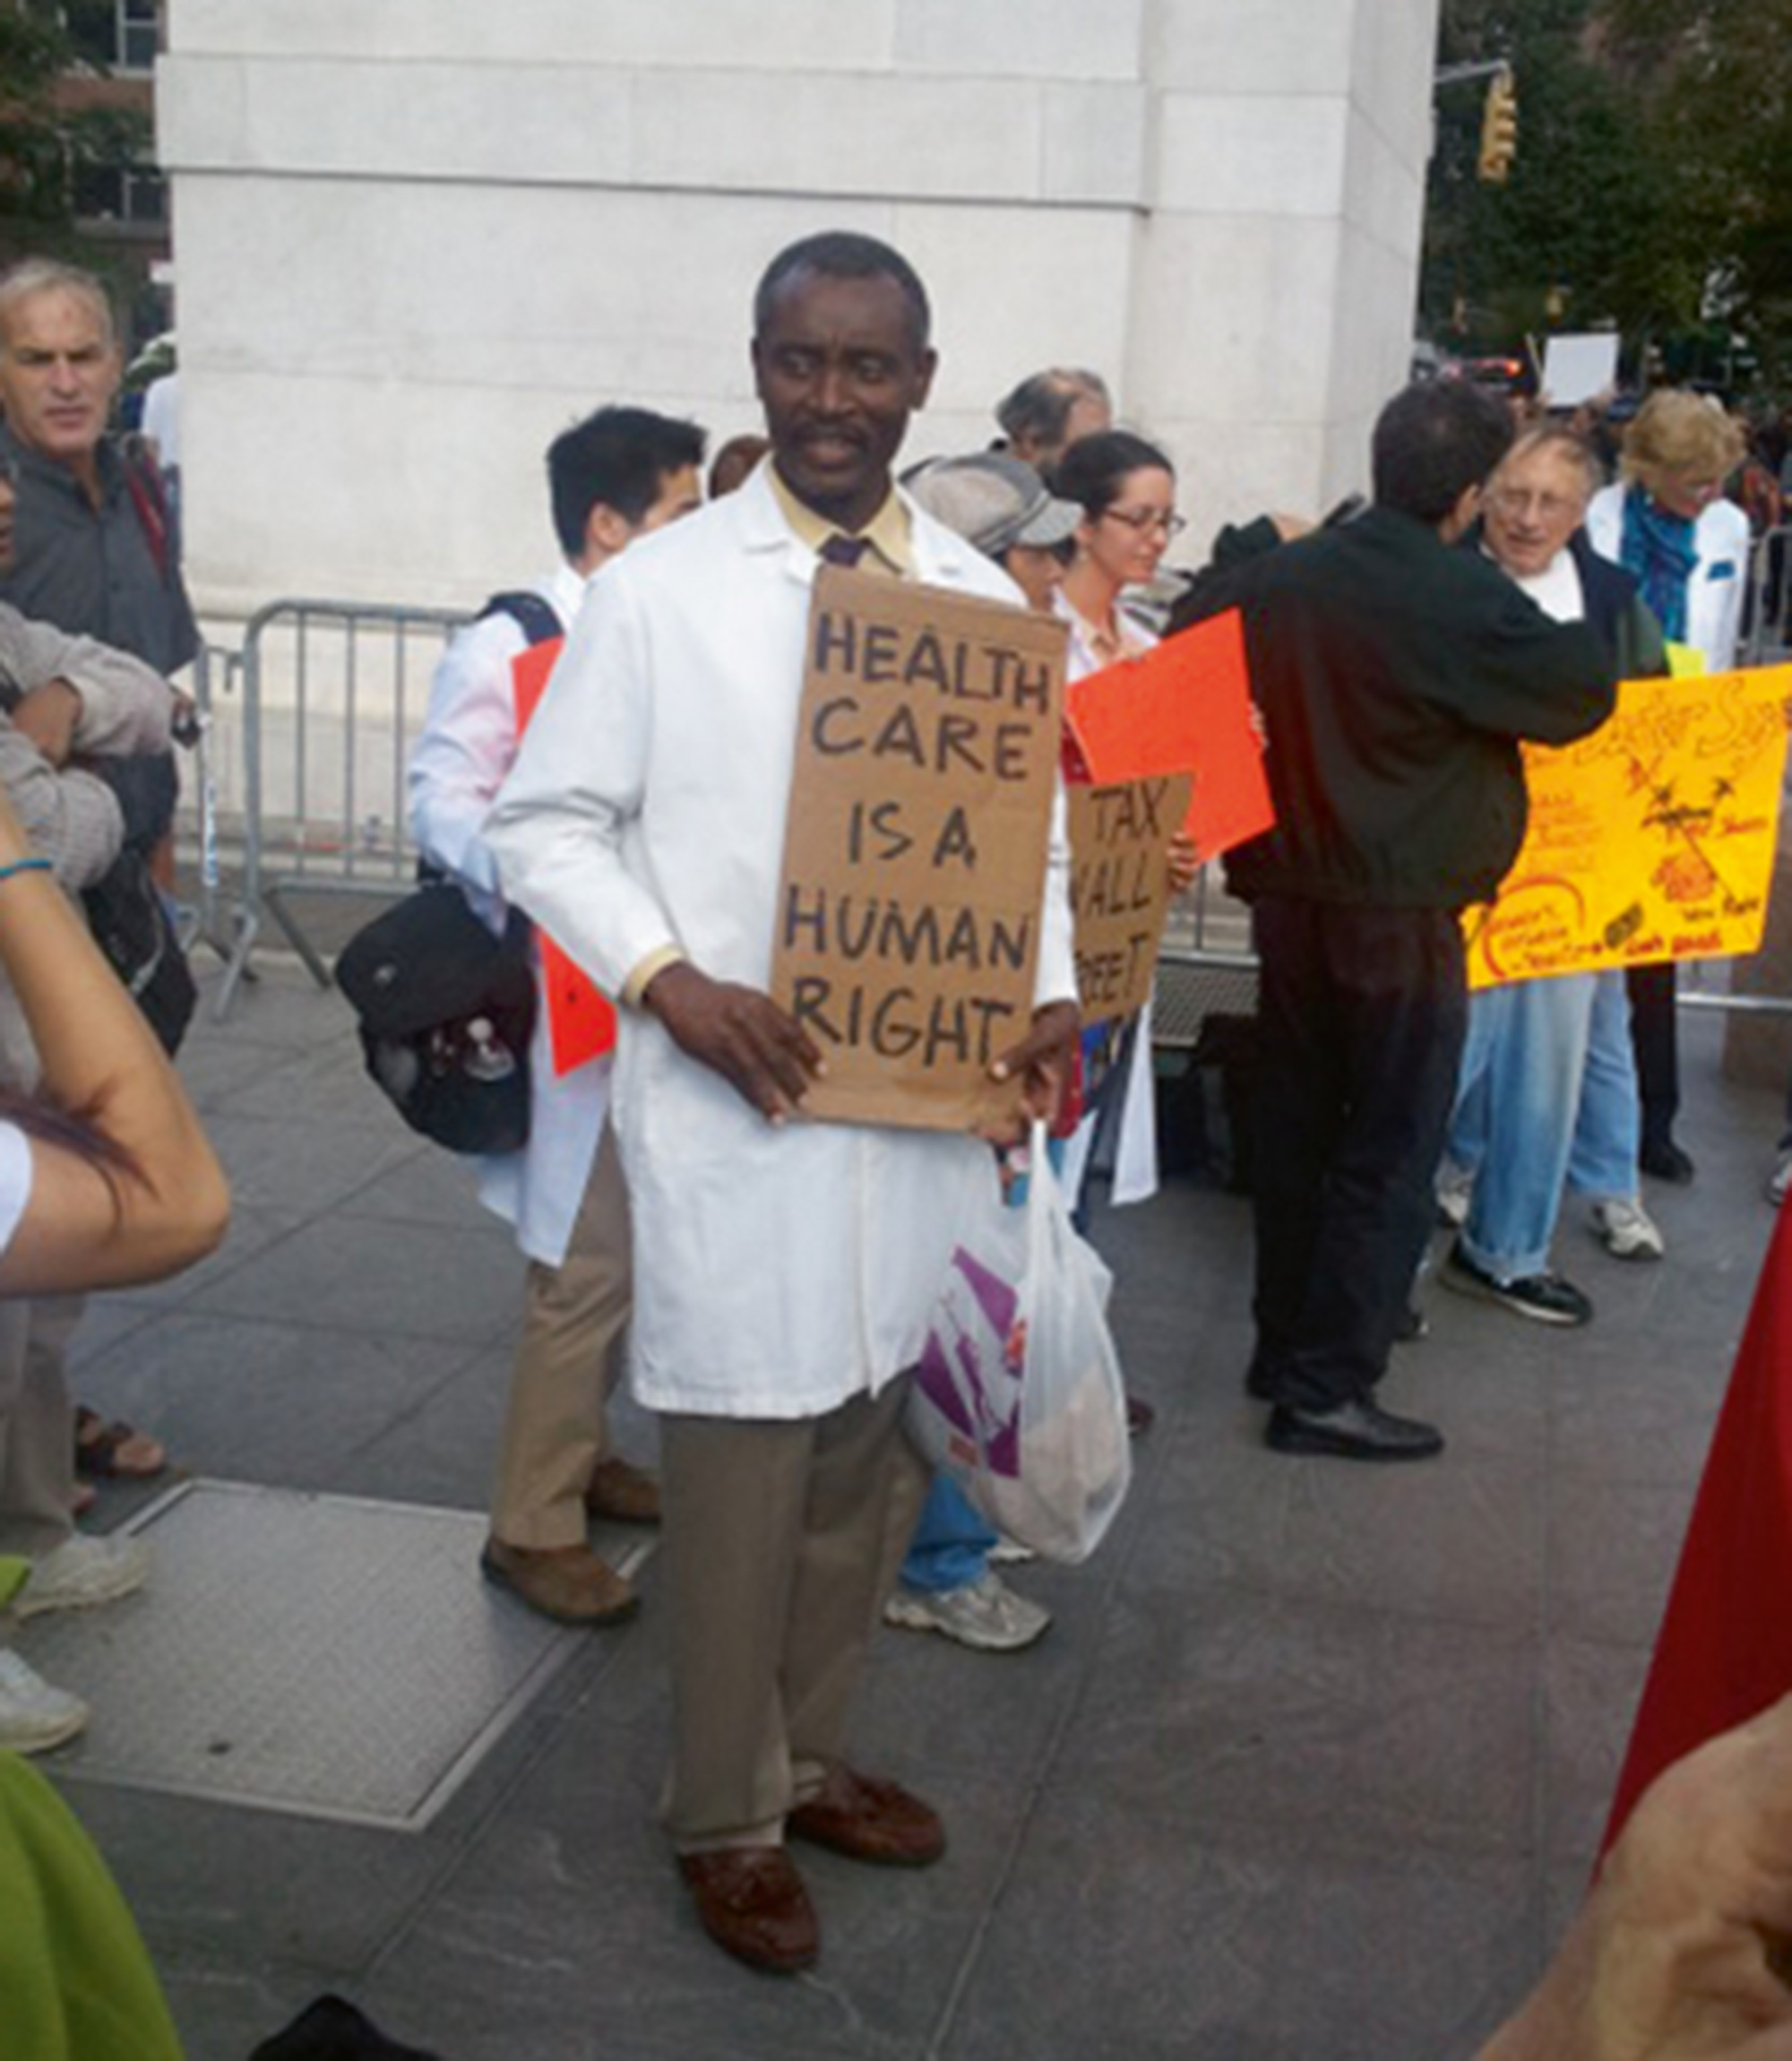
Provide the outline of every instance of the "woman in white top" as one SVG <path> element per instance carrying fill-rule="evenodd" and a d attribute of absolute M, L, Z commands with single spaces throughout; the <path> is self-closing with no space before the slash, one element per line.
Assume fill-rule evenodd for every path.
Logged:
<path fill-rule="evenodd" d="M 1621 480 L 1595 497 L 1587 514 L 1588 537 L 1598 552 L 1630 570 L 1669 642 L 1695 649 L 1712 673 L 1734 668 L 1749 568 L 1750 529 L 1744 512 L 1724 497 L 1724 483 L 1746 450 L 1743 433 L 1717 403 L 1684 390 L 1663 390 L 1650 396 L 1624 432 Z M 1679 1103 L 1674 965 L 1632 968 L 1627 977 L 1641 1108 L 1641 1166 L 1656 1177 L 1684 1184 L 1693 1178 L 1693 1161 L 1672 1136 Z"/>
<path fill-rule="evenodd" d="M 1070 626 L 1066 674 L 1071 681 L 1150 651 L 1158 639 L 1124 612 L 1121 603 L 1126 589 L 1148 586 L 1183 518 L 1174 510 L 1175 474 L 1167 456 L 1147 440 L 1126 431 L 1108 431 L 1081 439 L 1067 450 L 1053 478 L 1054 492 L 1083 510 L 1074 539 L 1075 555 L 1055 598 L 1055 610 Z M 1098 1135 L 1113 1148 L 1112 1201 L 1120 1204 L 1150 1198 L 1158 1183 L 1148 1006 L 1142 1015 L 1095 1024 L 1083 1034 L 1085 1116 L 1070 1152 L 1066 1185 L 1074 1196 Z M 1192 840 L 1178 832 L 1168 851 L 1172 889 L 1178 892 L 1192 880 L 1200 864 Z"/>

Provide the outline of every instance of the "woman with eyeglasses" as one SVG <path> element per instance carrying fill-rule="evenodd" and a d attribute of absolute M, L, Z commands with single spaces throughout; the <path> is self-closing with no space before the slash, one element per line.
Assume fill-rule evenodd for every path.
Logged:
<path fill-rule="evenodd" d="M 1073 538 L 1074 555 L 1056 599 L 1057 612 L 1071 626 L 1067 676 L 1073 679 L 1151 648 L 1156 637 L 1120 611 L 1120 597 L 1128 587 L 1144 587 L 1153 580 L 1169 541 L 1184 525 L 1174 507 L 1175 475 L 1169 461 L 1155 445 L 1132 433 L 1116 430 L 1090 435 L 1069 446 L 1052 478 L 1057 496 L 1081 506 L 1084 517 Z"/>
<path fill-rule="evenodd" d="M 1184 526 L 1174 506 L 1175 474 L 1169 460 L 1158 447 L 1134 434 L 1116 430 L 1083 437 L 1070 446 L 1052 476 L 1053 491 L 1084 512 L 1073 540 L 1074 556 L 1055 598 L 1055 610 L 1070 627 L 1065 677 L 1072 681 L 1149 651 L 1158 641 L 1153 634 L 1124 613 L 1120 605 L 1124 591 L 1150 583 L 1170 540 Z M 1116 1204 L 1147 1200 L 1158 1185 L 1149 1006 L 1140 1016 L 1098 1022 L 1085 1028 L 1082 1050 L 1083 1117 L 1070 1158 L 1073 1194 L 1082 1169 L 1096 1159 L 1112 1167 L 1111 1199 Z M 1167 857 L 1173 893 L 1188 886 L 1200 867 L 1193 841 L 1180 832 L 1169 842 Z M 1150 1406 L 1128 1397 L 1129 1420 L 1135 1433 L 1149 1427 Z"/>
<path fill-rule="evenodd" d="M 1596 496 L 1588 512 L 1587 532 L 1595 549 L 1631 572 L 1669 642 L 1693 648 L 1712 673 L 1734 668 L 1750 564 L 1750 525 L 1742 510 L 1723 497 L 1725 481 L 1742 457 L 1745 442 L 1736 424 L 1715 401 L 1683 390 L 1662 390 L 1650 396 L 1627 427 L 1623 444 L 1622 480 Z M 1674 966 L 1632 968 L 1627 979 L 1642 1108 L 1640 1163 L 1645 1173 L 1684 1185 L 1694 1177 L 1694 1163 L 1672 1135 L 1679 1104 Z"/>

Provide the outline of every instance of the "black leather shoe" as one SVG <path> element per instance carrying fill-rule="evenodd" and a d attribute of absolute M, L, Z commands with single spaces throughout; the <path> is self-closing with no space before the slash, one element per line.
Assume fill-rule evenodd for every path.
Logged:
<path fill-rule="evenodd" d="M 1370 1401 L 1352 1401 L 1322 1411 L 1279 1404 L 1271 1412 L 1264 1441 L 1272 1450 L 1285 1453 L 1323 1455 L 1368 1462 L 1417 1461 L 1434 1456 L 1442 1452 L 1444 1439 L 1434 1427 L 1383 1410 Z"/>
<path fill-rule="evenodd" d="M 1689 1186 L 1695 1177 L 1695 1164 L 1683 1148 L 1670 1139 L 1653 1140 L 1644 1139 L 1639 1153 L 1639 1164 L 1642 1171 L 1656 1178 L 1674 1185 Z"/>

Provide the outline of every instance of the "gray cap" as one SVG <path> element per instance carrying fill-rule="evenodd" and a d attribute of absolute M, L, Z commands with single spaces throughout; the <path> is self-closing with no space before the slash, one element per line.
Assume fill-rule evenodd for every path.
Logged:
<path fill-rule="evenodd" d="M 1080 505 L 1052 496 L 1035 469 L 1021 461 L 996 453 L 979 453 L 969 456 L 935 460 L 909 473 L 904 486 L 922 508 L 963 537 L 983 554 L 995 559 L 1016 545 L 1049 548 L 1070 539 L 1083 518 Z"/>

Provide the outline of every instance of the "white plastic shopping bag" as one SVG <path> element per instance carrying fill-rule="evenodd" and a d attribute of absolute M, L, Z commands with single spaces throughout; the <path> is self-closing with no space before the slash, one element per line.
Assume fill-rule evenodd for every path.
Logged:
<path fill-rule="evenodd" d="M 993 1525 L 1047 1558 L 1080 1562 L 1095 1549 L 1124 1497 L 1132 1470 L 1124 1390 L 1105 1311 L 1111 1283 L 1108 1269 L 1072 1226 L 1061 1187 L 1047 1159 L 1044 1125 L 1033 1126 L 1027 1202 L 995 1209 L 955 1249 L 913 1383 L 906 1417 L 909 1434 L 926 1460 L 951 1474 Z"/>

